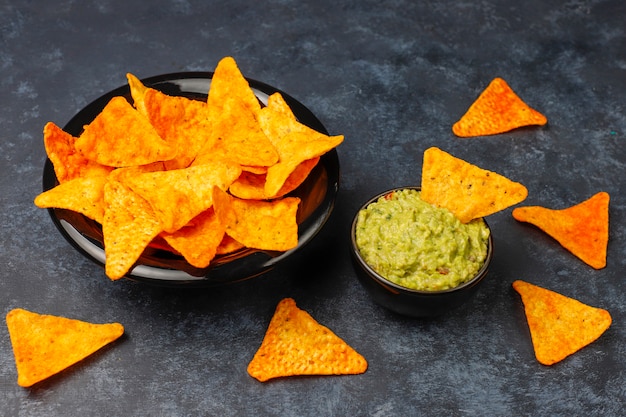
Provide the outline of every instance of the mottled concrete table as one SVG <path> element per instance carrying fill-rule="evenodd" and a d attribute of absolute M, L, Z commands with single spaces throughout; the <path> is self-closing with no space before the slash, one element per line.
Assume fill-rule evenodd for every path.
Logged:
<path fill-rule="evenodd" d="M 120 321 L 126 328 L 124 339 L 67 372 L 29 389 L 19 388 L 6 326 L 0 329 L 0 409 L 5 416 L 338 415 L 618 415 L 626 404 L 624 345 L 626 338 L 626 227 L 625 142 L 626 124 L 626 3 L 619 0 L 559 1 L 445 1 L 435 2 L 325 1 L 210 2 L 194 1 L 2 1 L 0 5 L 0 302 L 2 314 L 17 307 L 96 322 Z M 151 287 L 128 280 L 111 282 L 100 267 L 80 255 L 58 233 L 45 210 L 35 208 L 32 200 L 40 191 L 44 158 L 42 128 L 48 120 L 63 125 L 80 109 L 105 92 L 124 84 L 127 71 L 142 77 L 181 71 L 212 71 L 220 58 L 234 55 L 244 74 L 286 91 L 313 111 L 332 134 L 346 135 L 338 151 L 341 167 L 341 185 L 332 217 L 322 232 L 304 249 L 261 278 L 221 288 L 187 290 Z M 488 218 L 494 232 L 496 253 L 487 281 L 475 298 L 457 310 L 431 321 L 399 317 L 374 304 L 356 280 L 348 255 L 348 227 L 358 205 L 371 195 L 395 186 L 419 184 L 423 151 L 433 145 L 525 184 L 530 191 L 526 203 L 561 208 L 573 205 L 602 190 L 611 193 L 608 266 L 598 271 L 588 267 L 538 230 L 515 221 L 509 209 Z M 368 358 L 369 370 L 359 376 L 288 378 L 261 384 L 248 375 L 245 368 L 258 347 L 277 302 L 288 296 Z M 612 312 L 613 325 L 597 342 L 549 368 L 535 360 L 521 303 L 510 284 L 518 278 L 533 282 Z M 548 116 L 548 125 L 490 137 L 458 139 L 450 128 L 493 77 L 503 77 L 530 104 Z"/>

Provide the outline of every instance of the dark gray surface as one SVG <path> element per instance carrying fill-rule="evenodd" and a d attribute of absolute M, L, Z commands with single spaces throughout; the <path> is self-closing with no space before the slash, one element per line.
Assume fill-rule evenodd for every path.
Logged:
<path fill-rule="evenodd" d="M 623 178 L 626 155 L 626 4 L 622 1 L 443 1 L 432 4 L 404 1 L 232 1 L 221 3 L 200 1 L 0 1 L 0 306 L 3 314 L 16 307 L 96 322 L 119 321 L 127 328 L 124 338 L 80 365 L 31 389 L 19 388 L 6 327 L 0 327 L 0 411 L 6 416 L 345 415 L 619 415 L 626 404 L 624 345 L 626 334 L 625 226 L 626 194 Z M 178 71 L 212 71 L 220 57 L 233 55 L 246 75 L 284 90 L 310 108 L 332 133 L 347 137 L 338 150 L 343 178 L 334 214 L 324 232 L 293 259 L 261 278 L 221 289 L 187 291 L 153 288 L 127 281 L 110 282 L 101 269 L 78 254 L 58 233 L 46 213 L 31 202 L 40 189 L 44 155 L 41 130 L 48 120 L 64 125 L 78 110 L 103 93 L 125 83 L 126 71 L 142 77 Z M 560 208 L 578 203 L 601 190 L 611 193 L 608 267 L 594 271 L 537 230 L 512 220 L 510 209 L 488 218 L 495 236 L 495 259 L 486 283 L 474 300 L 450 314 L 428 322 L 398 317 L 373 304 L 357 282 L 348 255 L 348 228 L 355 209 L 370 196 L 393 186 L 419 184 L 423 151 L 433 145 L 527 185 L 530 194 L 525 203 Z M 287 295 L 367 357 L 370 369 L 360 376 L 289 378 L 262 384 L 247 375 L 246 367 L 259 345 L 277 302 Z M 521 278 L 610 311 L 614 324 L 597 342 L 550 368 L 535 361 L 521 302 L 510 283 Z M 455 139 L 450 128 L 493 77 L 502 76 L 531 105 L 548 116 L 548 126 L 477 139 Z"/>

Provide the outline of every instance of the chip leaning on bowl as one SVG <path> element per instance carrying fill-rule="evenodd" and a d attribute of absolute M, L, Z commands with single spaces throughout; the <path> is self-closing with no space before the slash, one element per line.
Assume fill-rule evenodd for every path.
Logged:
<path fill-rule="evenodd" d="M 483 219 L 476 219 L 464 224 L 447 209 L 436 207 L 420 199 L 420 191 L 413 189 L 405 189 L 392 192 L 380 198 L 359 212 L 356 227 L 356 240 L 361 256 L 378 273 L 391 281 L 408 288 L 429 291 L 438 291 L 453 288 L 471 279 L 480 270 L 487 256 L 487 246 L 490 232 Z"/>

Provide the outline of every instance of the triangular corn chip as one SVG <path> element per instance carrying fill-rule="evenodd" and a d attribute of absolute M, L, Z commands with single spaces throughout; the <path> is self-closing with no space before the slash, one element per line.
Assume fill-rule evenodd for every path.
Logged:
<path fill-rule="evenodd" d="M 60 372 L 87 357 L 118 338 L 124 333 L 124 327 L 118 323 L 94 324 L 78 320 L 49 315 L 44 315 L 21 309 L 13 309 L 6 315 L 6 321 L 14 354 L 18 377 L 16 382 L 23 387 L 29 387 Z"/>
<path fill-rule="evenodd" d="M 424 151 L 421 186 L 421 199 L 436 206 L 446 208 L 455 214 L 458 219 L 463 223 L 492 214 L 505 209 L 524 200 L 528 194 L 526 187 L 503 176 L 494 172 L 483 169 L 451 155 L 437 148 L 433 147 Z"/>
<path fill-rule="evenodd" d="M 139 113 L 123 96 L 117 96 L 112 98 L 91 123 L 86 126 L 83 132 L 76 141 L 76 149 L 86 158 L 104 165 L 115 167 L 119 167 L 148 164 L 153 162 L 169 160 L 176 156 L 176 149 L 162 139 L 146 117 Z"/>
<path fill-rule="evenodd" d="M 115 280 L 122 278 L 132 267 L 148 245 L 163 229 L 148 202 L 123 184 L 117 181 L 110 181 L 106 184 L 104 197 L 107 205 L 102 225 L 105 254 L 105 272 L 110 279 Z"/>
<path fill-rule="evenodd" d="M 529 206 L 515 208 L 512 213 L 513 217 L 517 220 L 535 225 L 556 240 L 565 248 L 589 265 L 596 269 L 600 269 L 606 266 L 609 226 L 609 194 L 605 192 L 599 192 L 587 200 L 565 209 L 556 210 L 538 206 Z"/>
<path fill-rule="evenodd" d="M 520 294 L 524 307 L 534 349 L 537 360 L 544 365 L 551 365 L 562 360 L 598 339 L 611 325 L 612 319 L 608 311 L 584 304 L 579 301 L 523 281 L 518 280 L 513 283 L 513 288 Z"/>
<path fill-rule="evenodd" d="M 107 182 L 107 177 L 101 175 L 90 177 L 78 177 L 60 184 L 38 195 L 34 201 L 35 205 L 40 208 L 58 208 L 70 210 L 80 213 L 89 218 L 99 223 L 102 223 L 105 209 L 104 194 L 104 189 Z"/>
<path fill-rule="evenodd" d="M 453 133 L 460 137 L 468 137 L 492 135 L 503 133 L 523 126 L 536 125 L 544 125 L 548 122 L 545 116 L 527 105 L 510 87 L 503 78 L 495 78 L 479 96 L 462 117 L 452 126 Z"/>
<path fill-rule="evenodd" d="M 337 375 L 360 374 L 365 372 L 367 368 L 367 362 L 363 356 L 357 352 L 328 328 L 320 324 L 307 312 L 297 307 L 295 301 L 290 298 L 284 298 L 278 305 L 269 325 L 261 345 L 248 366 L 248 373 L 259 381 L 264 382 L 272 378 L 301 375 Z"/>

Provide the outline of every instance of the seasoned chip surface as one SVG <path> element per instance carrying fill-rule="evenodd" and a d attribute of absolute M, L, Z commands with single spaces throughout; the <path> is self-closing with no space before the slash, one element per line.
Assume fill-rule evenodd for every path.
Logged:
<path fill-rule="evenodd" d="M 78 320 L 49 315 L 44 315 L 21 309 L 13 309 L 6 315 L 6 321 L 14 354 L 18 376 L 17 383 L 23 387 L 29 387 L 75 364 L 121 336 L 125 330 L 120 323 L 94 324 Z"/>
<path fill-rule="evenodd" d="M 562 360 L 598 339 L 611 325 L 612 319 L 608 311 L 584 304 L 579 301 L 523 281 L 518 280 L 513 283 L 513 287 L 521 296 L 537 360 L 544 365 L 551 365 Z"/>
<path fill-rule="evenodd" d="M 335 375 L 364 373 L 367 368 L 367 360 L 326 327 L 320 324 L 305 311 L 297 307 L 295 301 L 289 297 L 279 303 L 260 347 L 254 356 L 248 367 L 248 371 L 251 376 L 262 382 L 273 378 L 300 375 Z"/>

